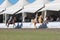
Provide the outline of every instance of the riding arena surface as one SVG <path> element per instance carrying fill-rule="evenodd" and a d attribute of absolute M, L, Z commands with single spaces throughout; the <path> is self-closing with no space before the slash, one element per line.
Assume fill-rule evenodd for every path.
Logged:
<path fill-rule="evenodd" d="M 39 29 L 12 29 L 6 28 L 8 29 L 0 29 L 0 40 L 60 40 L 60 29 L 59 28 L 55 28 L 53 29 L 54 28 L 47 29 L 49 28 L 43 29 L 45 28 Z"/>

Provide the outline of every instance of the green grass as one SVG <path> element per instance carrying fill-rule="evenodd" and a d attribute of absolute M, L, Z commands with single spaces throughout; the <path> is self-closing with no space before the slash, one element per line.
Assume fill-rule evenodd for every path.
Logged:
<path fill-rule="evenodd" d="M 60 40 L 60 29 L 36 29 L 38 30 L 30 29 L 0 29 L 0 40 Z"/>

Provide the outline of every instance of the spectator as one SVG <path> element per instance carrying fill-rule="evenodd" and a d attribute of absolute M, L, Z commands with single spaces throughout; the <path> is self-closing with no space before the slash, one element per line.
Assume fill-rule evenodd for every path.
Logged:
<path fill-rule="evenodd" d="M 59 16 L 56 20 L 56 21 L 60 21 L 60 20 Z"/>

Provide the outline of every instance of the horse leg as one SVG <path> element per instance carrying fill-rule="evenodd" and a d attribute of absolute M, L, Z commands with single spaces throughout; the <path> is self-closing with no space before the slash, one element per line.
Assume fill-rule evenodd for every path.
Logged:
<path fill-rule="evenodd" d="M 13 29 L 15 26 L 15 20 L 13 20 Z"/>
<path fill-rule="evenodd" d="M 13 23 L 13 27 L 14 29 L 14 25 Z"/>
<path fill-rule="evenodd" d="M 9 22 L 7 25 L 7 28 L 9 28 Z"/>
<path fill-rule="evenodd" d="M 13 25 L 13 29 L 15 25 L 15 24 L 14 22 Z"/>

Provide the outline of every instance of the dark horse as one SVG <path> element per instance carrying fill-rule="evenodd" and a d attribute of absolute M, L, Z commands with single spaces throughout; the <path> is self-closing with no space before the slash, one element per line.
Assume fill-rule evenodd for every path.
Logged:
<path fill-rule="evenodd" d="M 7 19 L 6 24 L 8 28 L 10 24 L 13 24 L 13 29 L 14 27 L 16 22 L 16 18 L 17 17 L 13 16 L 8 20 Z"/>

